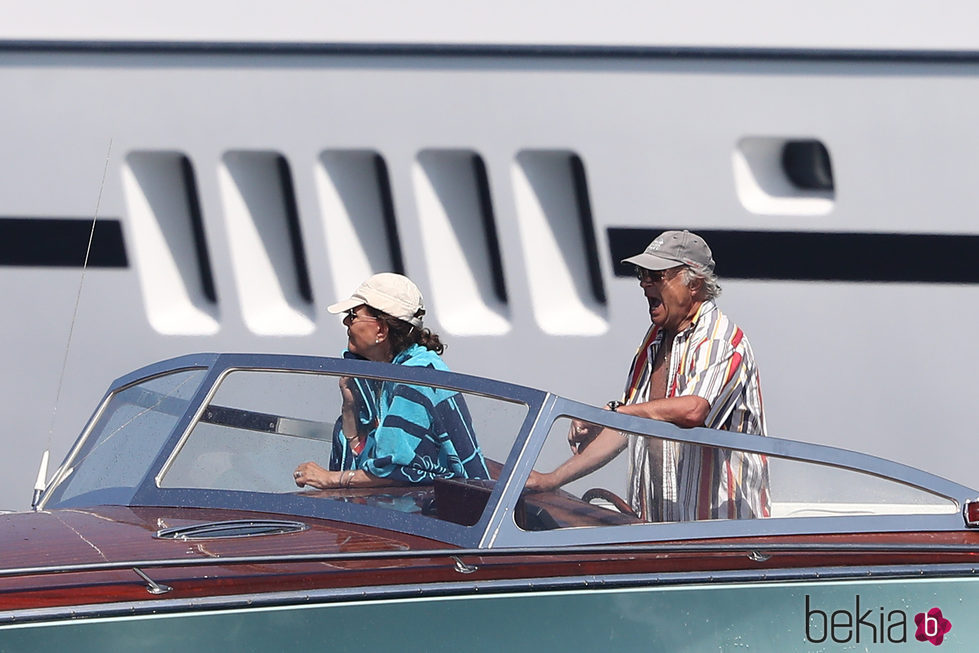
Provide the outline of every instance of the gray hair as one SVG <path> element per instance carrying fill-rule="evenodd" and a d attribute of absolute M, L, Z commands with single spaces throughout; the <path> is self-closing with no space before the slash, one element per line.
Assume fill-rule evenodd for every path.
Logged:
<path fill-rule="evenodd" d="M 698 279 L 702 281 L 703 297 L 704 301 L 715 299 L 722 291 L 717 275 L 711 270 L 699 266 L 683 265 L 684 284 L 688 286 L 692 285 Z"/>

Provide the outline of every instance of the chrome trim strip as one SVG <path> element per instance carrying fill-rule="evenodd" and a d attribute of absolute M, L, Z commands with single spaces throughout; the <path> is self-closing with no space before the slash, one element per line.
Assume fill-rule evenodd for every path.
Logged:
<path fill-rule="evenodd" d="M 305 531 L 309 529 L 308 525 L 302 522 L 292 520 L 270 519 L 240 519 L 236 520 L 211 521 L 194 523 L 189 525 L 160 529 L 153 534 L 152 538 L 185 541 L 193 541 L 223 539 L 233 539 L 290 534 Z M 250 529 L 255 532 L 242 532 Z M 231 532 L 236 534 L 226 534 Z"/>
<path fill-rule="evenodd" d="M 979 553 L 979 546 L 914 543 L 895 543 L 881 544 L 840 542 L 836 543 L 753 543 L 707 544 L 688 543 L 667 545 L 657 544 L 643 544 L 563 547 L 479 548 L 461 549 L 455 548 L 439 549 L 336 553 L 324 553 L 213 557 L 185 559 L 153 559 L 43 566 L 0 569 L 0 578 L 17 576 L 106 571 L 133 568 L 169 568 L 263 564 L 433 558 L 448 558 L 447 565 L 453 566 L 452 558 L 464 557 L 495 558 L 506 557 L 543 556 L 556 557 L 598 555 L 608 556 L 653 554 L 664 555 L 741 553 L 747 556 L 758 551 L 770 554 L 821 553 L 876 553 L 969 554 Z"/>

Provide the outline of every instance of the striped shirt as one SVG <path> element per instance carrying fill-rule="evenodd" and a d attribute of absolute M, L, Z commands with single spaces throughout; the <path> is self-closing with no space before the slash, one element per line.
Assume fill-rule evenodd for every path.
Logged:
<path fill-rule="evenodd" d="M 458 392 L 429 386 L 354 378 L 355 394 L 358 398 L 358 420 L 366 436 L 363 448 L 356 452 L 352 450 L 342 432 L 342 417 L 335 425 L 330 470 L 362 469 L 374 476 L 415 484 L 432 482 L 434 478 L 490 478 L 473 429 L 471 416 L 463 395 Z M 393 358 L 392 363 L 448 370 L 438 355 L 418 345 L 413 345 Z"/>
<path fill-rule="evenodd" d="M 630 438 L 630 476 L 629 501 L 640 516 L 650 521 L 678 521 L 766 517 L 771 515 L 767 458 L 762 455 L 720 448 L 634 436 Z M 767 435 L 758 370 L 749 343 L 742 330 L 722 313 L 712 301 L 706 301 L 698 310 L 690 327 L 675 336 L 667 376 L 667 397 L 698 396 L 710 403 L 710 409 L 704 424 L 709 428 L 752 434 Z M 624 403 L 639 403 L 649 400 L 653 363 L 663 340 L 663 332 L 654 324 L 647 333 L 632 363 L 623 399 Z M 662 487 L 657 493 L 650 467 L 650 449 L 653 445 L 662 447 Z"/>

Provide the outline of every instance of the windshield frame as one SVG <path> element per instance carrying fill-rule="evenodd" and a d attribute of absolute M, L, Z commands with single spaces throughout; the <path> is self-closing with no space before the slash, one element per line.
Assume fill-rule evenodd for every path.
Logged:
<path fill-rule="evenodd" d="M 463 547 L 476 546 L 494 511 L 487 509 L 473 526 L 465 526 L 425 516 L 406 514 L 372 506 L 327 500 L 314 496 L 229 490 L 173 488 L 160 487 L 157 482 L 190 434 L 210 400 L 218 390 L 222 379 L 235 371 L 259 371 L 333 374 L 429 385 L 527 406 L 519 432 L 515 434 L 497 484 L 491 492 L 487 507 L 496 505 L 505 488 L 515 459 L 512 448 L 527 440 L 547 394 L 542 391 L 493 380 L 431 369 L 358 360 L 278 354 L 220 354 L 212 356 L 207 372 L 184 415 L 179 418 L 158 454 L 148 466 L 145 475 L 129 503 L 134 506 L 172 506 L 221 508 L 285 514 L 343 521 L 382 528 L 428 538 Z M 190 366 L 201 367 L 202 357 L 181 357 L 142 369 L 116 381 L 106 395 L 69 458 L 77 451 L 114 394 L 137 383 L 169 371 Z"/>
<path fill-rule="evenodd" d="M 85 459 L 78 460 L 89 444 L 96 428 L 100 423 L 115 398 L 122 393 L 136 386 L 158 378 L 196 370 L 204 371 L 196 390 L 187 401 L 188 407 L 197 405 L 202 391 L 206 386 L 209 376 L 208 371 L 218 356 L 212 354 L 196 354 L 177 358 L 150 365 L 123 376 L 112 383 L 85 424 L 80 434 L 59 466 L 46 484 L 44 491 L 38 503 L 37 510 L 46 509 L 48 502 L 56 499 L 56 491 L 63 486 L 73 472 L 76 465 Z M 162 440 L 161 451 L 169 446 L 174 431 L 180 428 L 185 415 L 178 417 L 170 431 Z M 138 489 L 147 482 L 148 470 L 135 485 L 129 500 L 130 504 Z"/>
<path fill-rule="evenodd" d="M 530 440 L 524 444 L 523 453 L 490 528 L 480 545 L 485 547 L 570 546 L 679 540 L 814 534 L 827 533 L 932 531 L 965 530 L 963 511 L 964 504 L 979 495 L 976 490 L 913 467 L 871 455 L 840 448 L 773 437 L 747 434 L 704 428 L 682 428 L 669 423 L 645 419 L 584 404 L 551 394 Z M 579 419 L 639 435 L 732 449 L 862 473 L 918 489 L 950 501 L 956 509 L 938 514 L 912 514 L 778 517 L 757 519 L 718 519 L 698 521 L 644 523 L 619 526 L 575 527 L 541 531 L 524 531 L 506 513 L 507 507 L 515 504 L 550 432 L 550 425 L 562 418 Z"/>
<path fill-rule="evenodd" d="M 962 513 L 851 516 L 835 517 L 781 517 L 777 519 L 719 520 L 558 529 L 549 531 L 522 531 L 512 519 L 527 480 L 555 420 L 563 418 L 577 418 L 633 433 L 691 443 L 730 448 L 857 471 L 911 486 L 948 499 L 960 507 L 977 496 L 975 490 L 903 464 L 829 446 L 701 428 L 687 429 L 602 409 L 523 386 L 450 372 L 357 360 L 278 354 L 195 354 L 157 363 L 128 374 L 113 383 L 45 491 L 38 508 L 58 508 L 58 504 L 49 505 L 53 489 L 61 483 L 114 394 L 148 379 L 184 369 L 207 368 L 205 376 L 145 473 L 128 505 L 199 507 L 265 512 L 342 521 L 400 532 L 466 548 L 568 546 L 713 538 L 852 532 L 879 532 L 964 530 Z M 428 517 L 311 496 L 243 491 L 159 487 L 157 481 L 228 373 L 244 370 L 303 372 L 354 376 L 430 385 L 525 405 L 528 409 L 479 521 L 470 527 Z"/>

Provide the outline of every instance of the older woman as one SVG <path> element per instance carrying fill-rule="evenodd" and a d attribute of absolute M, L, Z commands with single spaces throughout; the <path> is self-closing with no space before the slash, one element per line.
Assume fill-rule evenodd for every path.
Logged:
<path fill-rule="evenodd" d="M 329 470 L 313 462 L 301 463 L 293 474 L 299 487 L 338 488 L 431 483 L 434 478 L 489 478 L 486 465 L 472 428 L 469 412 L 462 395 L 457 392 L 418 385 L 345 377 L 340 380 L 342 411 L 336 427 Z M 444 347 L 437 335 L 423 327 L 424 306 L 420 291 L 407 277 L 391 273 L 373 275 L 360 285 L 351 297 L 328 307 L 329 312 L 343 315 L 349 341 L 344 356 L 411 366 L 448 370 L 440 355 Z"/>

